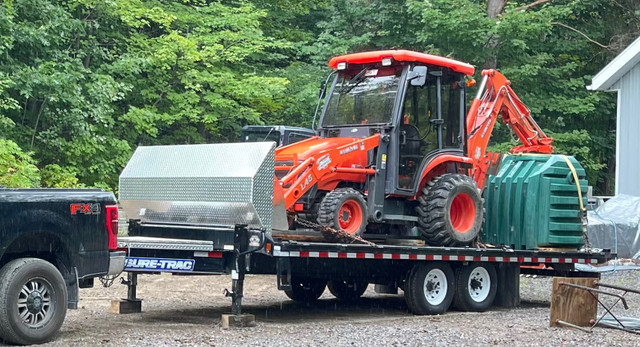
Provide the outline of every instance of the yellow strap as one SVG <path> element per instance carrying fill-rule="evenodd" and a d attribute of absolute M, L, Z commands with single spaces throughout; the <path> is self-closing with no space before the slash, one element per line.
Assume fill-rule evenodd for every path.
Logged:
<path fill-rule="evenodd" d="M 570 169 L 574 179 L 578 192 L 580 208 L 581 211 L 585 211 L 585 208 L 584 208 L 582 196 L 581 189 L 578 176 L 575 168 L 569 159 L 566 155 L 560 155 L 564 160 L 567 164 Z"/>

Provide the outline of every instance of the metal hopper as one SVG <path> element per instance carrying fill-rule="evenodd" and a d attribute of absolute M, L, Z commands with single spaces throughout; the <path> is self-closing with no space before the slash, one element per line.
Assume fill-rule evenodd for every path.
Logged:
<path fill-rule="evenodd" d="M 287 224 L 282 189 L 279 184 L 274 186 L 274 158 L 275 144 L 271 142 L 245 143 L 157 146 L 139 146 L 120 176 L 119 189 L 120 202 L 129 218 L 151 223 L 170 223 L 232 226 L 238 224 L 246 224 L 251 228 L 263 228 L 269 231 L 273 228 L 286 229 Z"/>

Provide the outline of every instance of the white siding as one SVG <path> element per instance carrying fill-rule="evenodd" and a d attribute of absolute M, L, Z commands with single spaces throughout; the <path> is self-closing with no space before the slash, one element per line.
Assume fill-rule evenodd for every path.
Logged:
<path fill-rule="evenodd" d="M 615 88 L 619 89 L 618 94 L 618 119 L 616 149 L 617 154 L 616 163 L 616 179 L 615 186 L 616 194 L 624 194 L 640 196 L 640 64 L 637 64 L 615 84 Z"/>

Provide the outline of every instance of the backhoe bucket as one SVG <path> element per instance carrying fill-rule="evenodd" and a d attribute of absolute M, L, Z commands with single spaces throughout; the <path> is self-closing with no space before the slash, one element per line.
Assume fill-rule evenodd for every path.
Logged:
<path fill-rule="evenodd" d="M 207 226 L 233 226 L 237 224 L 245 224 L 252 228 L 263 228 L 270 232 L 272 228 L 287 229 L 287 222 L 282 188 L 274 175 L 275 145 L 273 142 L 241 143 L 161 146 L 139 146 L 120 176 L 119 189 L 119 199 L 129 219 L 138 219 L 147 223 L 164 223 L 191 224 Z"/>

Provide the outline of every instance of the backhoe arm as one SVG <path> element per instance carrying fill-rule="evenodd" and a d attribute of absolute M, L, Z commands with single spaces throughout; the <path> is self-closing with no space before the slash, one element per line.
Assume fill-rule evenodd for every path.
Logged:
<path fill-rule="evenodd" d="M 531 116 L 530 111 L 518 97 L 510 86 L 510 81 L 498 71 L 491 69 L 482 71 L 483 78 L 477 94 L 472 103 L 467 116 L 467 140 L 468 156 L 474 160 L 474 169 L 473 176 L 479 187 L 484 187 L 487 170 L 491 163 L 493 158 L 487 155 L 486 151 L 498 114 L 502 114 L 502 120 L 515 134 L 522 144 L 511 148 L 510 153 L 553 153 L 553 139 L 547 136 Z"/>

